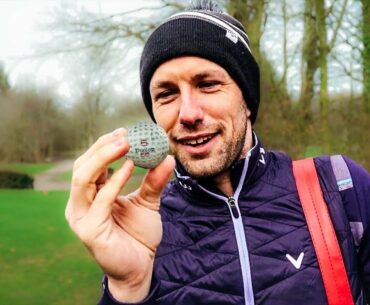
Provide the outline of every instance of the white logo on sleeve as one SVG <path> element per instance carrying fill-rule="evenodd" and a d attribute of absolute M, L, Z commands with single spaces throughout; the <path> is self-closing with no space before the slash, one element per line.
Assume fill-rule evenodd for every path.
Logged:
<path fill-rule="evenodd" d="M 265 159 L 263 154 L 262 153 L 260 160 L 259 161 L 263 164 L 265 165 L 266 164 Z"/>
<path fill-rule="evenodd" d="M 303 260 L 304 254 L 302 251 L 297 259 L 294 259 L 290 254 L 286 254 L 287 259 L 291 262 L 296 269 L 300 269 L 301 265 Z"/>
<path fill-rule="evenodd" d="M 259 161 L 261 163 L 264 165 L 266 164 L 264 156 L 265 152 L 266 151 L 262 148 L 260 148 L 260 155 L 261 157 Z"/>

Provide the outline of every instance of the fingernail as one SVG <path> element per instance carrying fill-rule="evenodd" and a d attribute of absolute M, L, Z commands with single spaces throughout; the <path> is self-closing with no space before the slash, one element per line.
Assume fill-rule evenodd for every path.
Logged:
<path fill-rule="evenodd" d="M 117 129 L 112 132 L 112 136 L 114 137 L 118 137 L 120 135 L 124 134 L 125 129 L 123 128 L 119 128 Z"/>
<path fill-rule="evenodd" d="M 122 139 L 120 139 L 116 141 L 115 140 L 114 145 L 117 147 L 119 147 L 123 145 L 124 141 Z"/>

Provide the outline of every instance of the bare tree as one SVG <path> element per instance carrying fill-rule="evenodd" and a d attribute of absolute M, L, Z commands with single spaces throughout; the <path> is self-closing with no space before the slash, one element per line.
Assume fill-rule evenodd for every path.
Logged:
<path fill-rule="evenodd" d="M 300 104 L 302 109 L 304 113 L 304 117 L 306 121 L 310 121 L 311 117 L 311 102 L 313 98 L 314 94 L 314 76 L 316 71 L 318 67 L 318 41 L 316 31 L 315 32 L 316 27 L 314 11 L 315 5 L 314 0 L 305 0 L 304 11 L 304 29 L 302 53 L 301 76 Z"/>
<path fill-rule="evenodd" d="M 13 91 L 2 102 L 2 110 L 0 113 L 0 140 L 1 154 L 3 159 L 17 161 L 29 161 L 42 162 L 53 155 L 54 141 L 54 135 L 58 118 L 59 111 L 55 101 L 49 93 L 44 91 L 39 93 L 31 89 L 25 89 L 17 92 Z"/>
<path fill-rule="evenodd" d="M 362 6 L 362 37 L 363 47 L 362 54 L 363 76 L 363 106 L 364 110 L 368 113 L 370 113 L 370 5 L 369 1 L 365 0 L 361 0 Z"/>
<path fill-rule="evenodd" d="M 329 7 L 327 9 L 324 0 L 305 0 L 304 23 L 304 36 L 302 54 L 302 80 L 300 102 L 306 114 L 306 118 L 310 117 L 311 102 L 315 94 L 315 76 L 316 72 L 320 72 L 319 92 L 320 110 L 320 116 L 325 124 L 327 120 L 329 106 L 328 91 L 328 57 L 335 47 L 337 42 L 338 34 L 342 26 L 343 18 L 347 8 L 348 0 L 338 1 L 340 0 L 332 0 Z M 328 37 L 328 30 L 330 30 L 330 40 Z"/>

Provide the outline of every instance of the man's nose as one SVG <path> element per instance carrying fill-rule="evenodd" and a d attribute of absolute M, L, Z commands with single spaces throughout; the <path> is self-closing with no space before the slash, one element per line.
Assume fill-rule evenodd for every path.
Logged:
<path fill-rule="evenodd" d="M 202 121 L 204 117 L 204 113 L 199 97 L 197 98 L 195 94 L 194 94 L 190 91 L 185 91 L 187 92 L 182 92 L 181 97 L 181 103 L 179 115 L 180 123 L 181 123 L 185 125 L 194 125 Z"/>

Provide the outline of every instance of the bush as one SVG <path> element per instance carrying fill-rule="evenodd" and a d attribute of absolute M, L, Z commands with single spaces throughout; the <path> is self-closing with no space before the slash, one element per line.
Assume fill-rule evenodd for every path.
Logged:
<path fill-rule="evenodd" d="M 34 180 L 33 177 L 32 177 L 27 174 L 9 171 L 0 171 L 0 188 L 21 189 L 28 189 L 33 188 L 33 184 Z"/>

